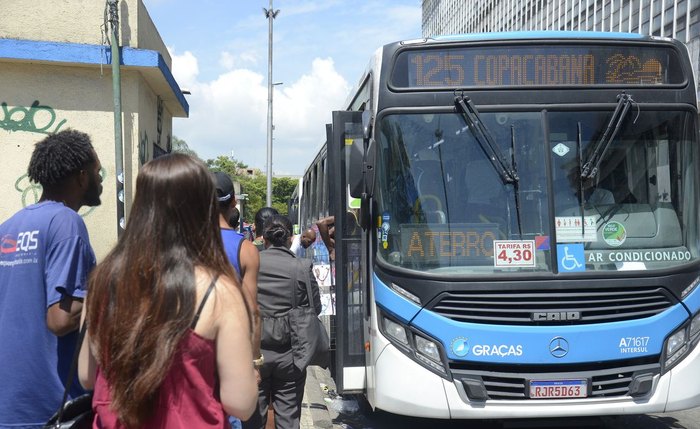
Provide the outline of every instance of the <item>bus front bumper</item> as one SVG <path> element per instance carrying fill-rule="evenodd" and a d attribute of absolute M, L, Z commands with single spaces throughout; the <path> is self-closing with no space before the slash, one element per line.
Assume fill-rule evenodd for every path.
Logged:
<path fill-rule="evenodd" d="M 599 398 L 531 400 L 533 399 L 470 401 L 457 381 L 447 381 L 416 363 L 392 345 L 387 345 L 377 358 L 373 373 L 375 379 L 372 406 L 393 413 L 419 417 L 449 419 L 494 419 L 584 416 L 657 413 L 681 410 L 700 406 L 700 384 L 690 380 L 700 380 L 700 346 L 696 347 L 687 357 L 668 372 L 654 377 L 652 389 L 646 396 L 635 398 L 627 396 Z"/>

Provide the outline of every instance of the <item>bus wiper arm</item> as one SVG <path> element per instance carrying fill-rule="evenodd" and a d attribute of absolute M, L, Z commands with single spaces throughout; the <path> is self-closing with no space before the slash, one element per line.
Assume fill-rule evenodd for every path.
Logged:
<path fill-rule="evenodd" d="M 606 129 L 601 139 L 597 141 L 591 154 L 587 161 L 583 165 L 581 172 L 581 180 L 592 179 L 597 175 L 600 163 L 604 157 L 605 153 L 616 136 L 633 102 L 632 96 L 624 93 L 617 95 L 618 103 L 614 112 L 610 119 Z"/>
<path fill-rule="evenodd" d="M 515 205 L 517 220 L 518 230 L 520 238 L 522 240 L 522 225 L 520 207 L 519 185 L 519 181 L 516 180 L 513 184 L 514 195 Z M 513 125 L 511 125 L 511 161 L 512 169 L 513 173 L 517 176 L 516 149 L 515 151 L 515 129 Z"/>
<path fill-rule="evenodd" d="M 518 182 L 519 178 L 513 168 L 507 164 L 502 154 L 498 149 L 490 132 L 483 123 L 477 110 L 470 98 L 462 95 L 455 96 L 455 103 L 461 111 L 461 115 L 465 120 L 469 128 L 484 152 L 501 178 L 504 184 L 513 184 Z"/>

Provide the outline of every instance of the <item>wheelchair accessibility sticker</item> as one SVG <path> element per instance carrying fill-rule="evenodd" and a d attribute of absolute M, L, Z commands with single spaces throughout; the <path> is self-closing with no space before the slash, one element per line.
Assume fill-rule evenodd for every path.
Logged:
<path fill-rule="evenodd" d="M 569 243 L 565 244 L 557 244 L 558 272 L 576 272 L 585 271 L 585 261 L 584 248 L 582 243 Z"/>

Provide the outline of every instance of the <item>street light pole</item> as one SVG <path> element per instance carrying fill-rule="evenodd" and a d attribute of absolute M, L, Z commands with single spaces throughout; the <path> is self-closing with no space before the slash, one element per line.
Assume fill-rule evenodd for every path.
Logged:
<path fill-rule="evenodd" d="M 121 87 L 119 35 L 119 23 L 118 4 L 119 0 L 107 0 L 107 4 L 109 8 L 109 22 L 111 28 L 110 37 L 113 92 L 114 114 L 115 158 L 116 191 L 117 197 L 116 203 L 117 209 L 117 236 L 121 237 L 126 224 L 125 217 L 125 184 L 126 176 L 124 172 L 122 122 Z"/>
<path fill-rule="evenodd" d="M 268 107 L 267 130 L 267 178 L 266 201 L 266 206 L 272 207 L 272 153 L 273 109 L 272 105 L 273 95 L 272 67 L 273 49 L 273 22 L 280 10 L 273 10 L 273 0 L 269 0 L 269 9 L 262 8 L 269 22 L 268 27 L 269 44 L 268 53 Z"/>

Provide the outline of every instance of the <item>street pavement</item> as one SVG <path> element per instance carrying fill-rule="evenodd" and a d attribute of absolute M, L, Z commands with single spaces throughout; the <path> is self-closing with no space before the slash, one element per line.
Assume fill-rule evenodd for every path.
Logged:
<path fill-rule="evenodd" d="M 300 424 L 301 429 L 327 428 L 334 428 L 331 413 L 332 408 L 329 393 L 333 394 L 335 390 L 335 386 L 328 371 L 316 366 L 310 366 L 307 370 L 307 375 L 301 413 Z"/>

